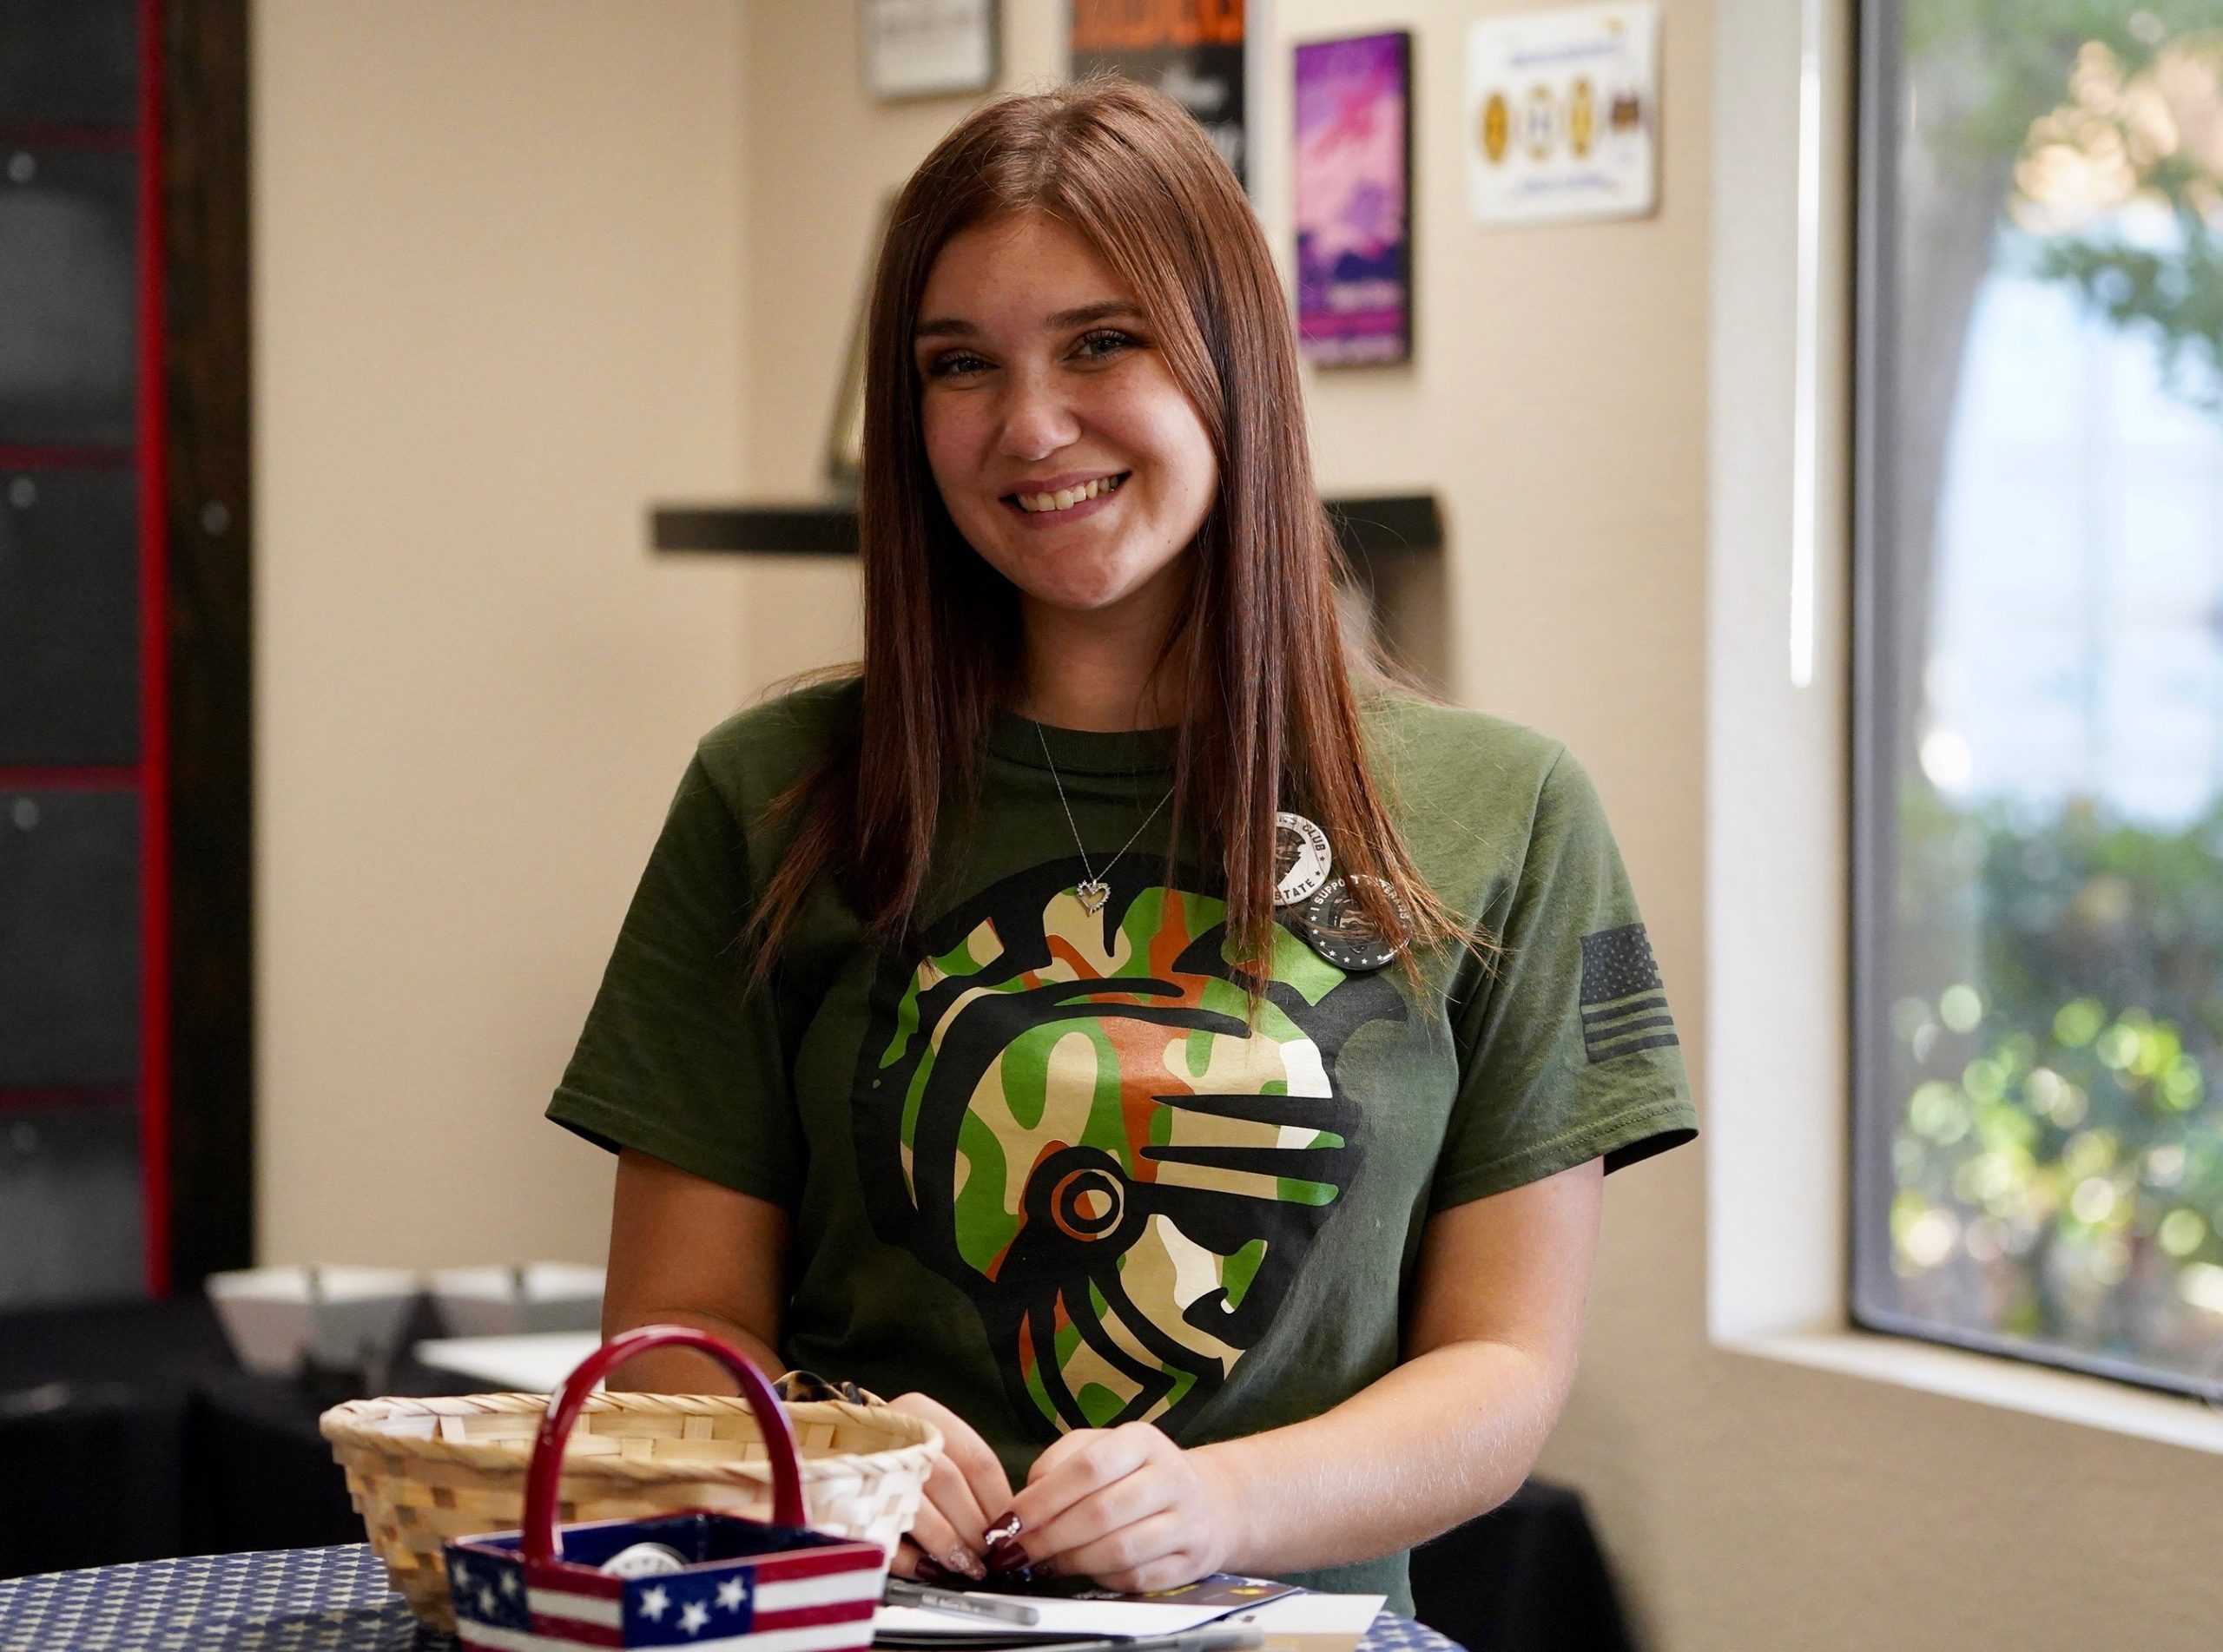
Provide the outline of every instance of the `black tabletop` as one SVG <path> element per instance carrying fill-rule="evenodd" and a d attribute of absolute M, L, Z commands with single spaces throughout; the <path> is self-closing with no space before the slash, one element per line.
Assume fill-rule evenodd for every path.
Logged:
<path fill-rule="evenodd" d="M 365 1393 L 468 1392 L 482 1383 L 403 1363 L 371 1386 L 342 1387 L 333 1372 L 294 1381 L 239 1372 L 205 1301 L 195 1300 L 0 1316 L 0 1580 L 36 1573 L 104 1576 L 122 1563 L 177 1556 L 237 1557 L 241 1551 L 353 1545 L 364 1530 L 316 1420 L 326 1406 Z M 1609 1567 L 1580 1496 L 1572 1489 L 1532 1479 L 1497 1510 L 1415 1550 L 1411 1568 L 1416 1616 L 1455 1642 L 1494 1652 L 1628 1652 L 1631 1642 Z M 307 1619 L 254 1648 L 317 1645 Z"/>
<path fill-rule="evenodd" d="M 458 1644 L 453 1638 L 420 1628 L 401 1597 L 389 1589 L 382 1566 L 365 1544 L 149 1562 L 0 1581 L 0 1652 L 446 1652 Z M 1460 1652 L 1455 1642 L 1411 1620 L 1383 1613 L 1360 1642 L 1361 1652 Z"/>

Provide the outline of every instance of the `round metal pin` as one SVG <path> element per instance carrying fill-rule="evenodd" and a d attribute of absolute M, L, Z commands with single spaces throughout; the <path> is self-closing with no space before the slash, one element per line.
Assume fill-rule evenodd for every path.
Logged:
<path fill-rule="evenodd" d="M 1320 956 L 1345 971 L 1365 972 L 1382 969 L 1402 951 L 1409 932 L 1410 915 L 1399 902 L 1397 907 L 1407 926 L 1406 932 L 1393 938 L 1383 935 L 1353 897 L 1343 877 L 1336 877 L 1315 894 L 1296 922 L 1299 934 Z"/>
<path fill-rule="evenodd" d="M 623 1550 L 603 1564 L 600 1570 L 604 1574 L 626 1578 L 636 1578 L 675 1573 L 684 1570 L 687 1562 L 677 1550 L 667 1545 L 651 1542 L 640 1542 Z"/>
<path fill-rule="evenodd" d="M 1328 883 L 1334 864 L 1328 839 L 1322 828 L 1302 814 L 1283 810 L 1276 816 L 1276 905 L 1289 906 L 1309 900 Z"/>

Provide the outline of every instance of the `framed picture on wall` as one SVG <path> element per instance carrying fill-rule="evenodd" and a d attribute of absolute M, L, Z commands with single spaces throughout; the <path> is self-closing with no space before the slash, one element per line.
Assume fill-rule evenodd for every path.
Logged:
<path fill-rule="evenodd" d="M 1305 358 L 1323 365 L 1385 364 L 1409 361 L 1413 346 L 1411 184 L 1411 36 L 1402 30 L 1301 44 L 1295 49 L 1295 211 L 1298 338 Z"/>
<path fill-rule="evenodd" d="M 873 276 L 898 194 L 893 189 L 884 195 L 874 220 L 854 305 L 837 387 L 835 405 L 826 444 L 825 474 L 838 494 L 854 496 L 861 471 L 866 358 Z"/>
<path fill-rule="evenodd" d="M 866 87 L 875 98 L 889 100 L 980 92 L 993 85 L 999 69 L 999 0 L 860 0 L 862 64 Z"/>
<path fill-rule="evenodd" d="M 1113 72 L 1158 89 L 1179 102 L 1198 121 L 1248 193 L 1252 172 L 1246 141 L 1248 63 L 1245 9 L 1241 3 L 1186 4 L 1136 3 L 1134 0 L 1071 0 L 1070 72 L 1076 80 L 1098 71 Z"/>

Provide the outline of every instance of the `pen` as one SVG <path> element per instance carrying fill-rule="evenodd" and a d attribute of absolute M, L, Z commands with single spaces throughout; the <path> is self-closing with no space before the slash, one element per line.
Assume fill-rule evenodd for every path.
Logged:
<path fill-rule="evenodd" d="M 1121 1640 L 1108 1639 L 1061 1643 L 1044 1652 L 1234 1652 L 1262 1646 L 1265 1636 L 1261 1629 L 1205 1627 L 1177 1634 Z"/>
<path fill-rule="evenodd" d="M 960 1591 L 942 1589 L 922 1585 L 910 1579 L 891 1576 L 886 1583 L 887 1598 L 893 1603 L 987 1617 L 1015 1624 L 1031 1626 L 1039 1622 L 1039 1611 L 1032 1605 L 971 1596 Z"/>

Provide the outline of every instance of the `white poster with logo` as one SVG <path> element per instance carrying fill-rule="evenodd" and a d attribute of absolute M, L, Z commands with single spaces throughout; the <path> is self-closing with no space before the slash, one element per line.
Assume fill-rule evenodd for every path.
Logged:
<path fill-rule="evenodd" d="M 1479 221 L 1501 225 L 1646 216 L 1656 209 L 1658 192 L 1659 13 L 1657 0 L 1629 0 L 1494 18 L 1471 25 L 1468 36 L 1466 135 L 1471 205 Z"/>

